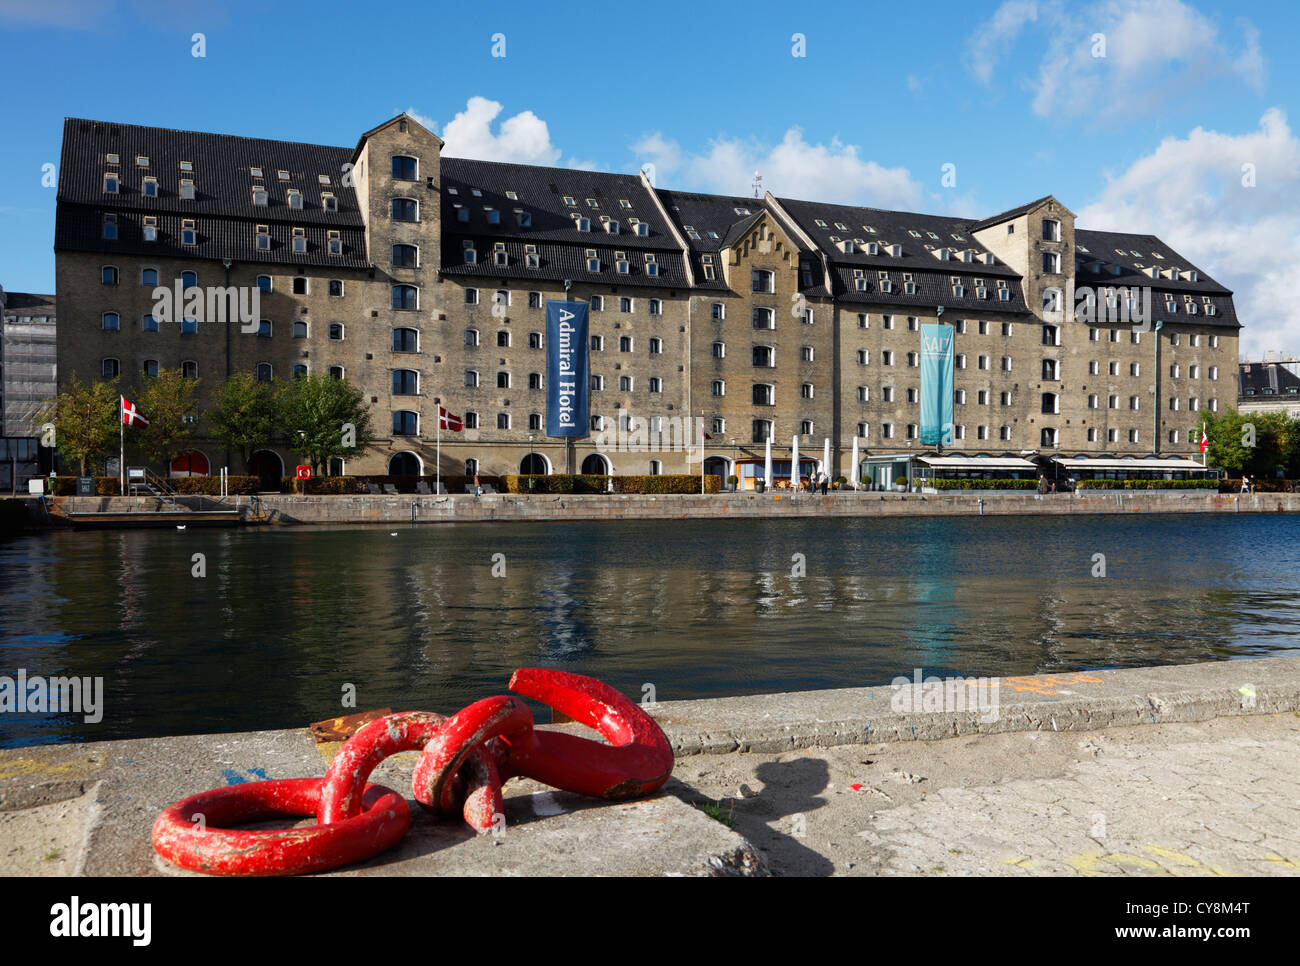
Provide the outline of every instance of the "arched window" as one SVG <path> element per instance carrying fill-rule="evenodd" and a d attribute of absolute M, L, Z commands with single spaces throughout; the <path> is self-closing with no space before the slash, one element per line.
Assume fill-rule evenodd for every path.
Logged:
<path fill-rule="evenodd" d="M 418 435 L 418 414 L 411 411 L 399 410 L 392 413 L 392 435 L 413 436 Z"/>
<path fill-rule="evenodd" d="M 418 331 L 412 328 L 394 328 L 392 334 L 392 351 L 413 353 L 418 351 Z"/>
<path fill-rule="evenodd" d="M 157 269 L 150 268 L 146 268 L 141 270 L 141 285 L 153 287 L 158 285 L 158 273 Z"/>
<path fill-rule="evenodd" d="M 418 248 L 412 245 L 402 244 L 394 244 L 392 248 L 392 262 L 395 267 L 418 267 Z"/>
<path fill-rule="evenodd" d="M 273 335 L 273 328 L 271 320 L 262 319 L 259 323 L 259 328 L 257 333 L 258 337 L 267 338 L 271 338 Z"/>
<path fill-rule="evenodd" d="M 256 370 L 256 381 L 269 382 L 273 380 L 273 370 L 272 363 L 257 363 Z"/>
<path fill-rule="evenodd" d="M 329 377 L 332 379 L 340 380 L 345 378 L 345 374 L 344 367 L 335 365 L 329 367 L 328 372 Z"/>
<path fill-rule="evenodd" d="M 297 339 L 305 339 L 308 335 L 308 322 L 301 320 L 294 320 L 292 328 L 292 338 Z"/>
<path fill-rule="evenodd" d="M 108 357 L 101 360 L 101 374 L 103 378 L 109 379 L 118 377 L 120 373 L 120 364 L 117 358 Z"/>
<path fill-rule="evenodd" d="M 418 373 L 413 370 L 403 369 L 394 369 L 392 375 L 392 394 L 397 395 L 418 395 Z"/>
<path fill-rule="evenodd" d="M 118 331 L 120 328 L 120 319 L 118 314 L 113 312 L 109 312 L 102 315 L 102 328 L 107 331 Z"/>
<path fill-rule="evenodd" d="M 151 359 L 146 359 L 143 363 L 142 370 L 144 375 L 148 377 L 157 377 L 159 372 L 159 364 L 157 360 Z"/>
<path fill-rule="evenodd" d="M 105 285 L 118 285 L 118 269 L 113 266 L 103 266 L 101 272 L 101 282 Z"/>
<path fill-rule="evenodd" d="M 184 378 L 198 379 L 198 365 L 196 361 L 192 360 L 187 360 L 182 362 L 181 370 Z"/>
<path fill-rule="evenodd" d="M 295 364 L 292 368 L 292 378 L 296 379 L 308 377 L 308 367 L 304 364 Z"/>
<path fill-rule="evenodd" d="M 1055 414 L 1059 413 L 1059 396 L 1054 393 L 1046 392 L 1041 394 L 1041 412 L 1045 414 Z"/>
<path fill-rule="evenodd" d="M 146 315 L 142 317 L 142 331 L 149 332 L 159 332 L 159 325 L 157 319 L 151 315 Z"/>
<path fill-rule="evenodd" d="M 411 310 L 418 309 L 418 290 L 415 286 L 407 285 L 393 285 L 392 290 L 392 308 L 400 310 L 404 309 Z"/>
<path fill-rule="evenodd" d="M 331 323 L 329 326 L 329 339 L 334 340 L 344 340 L 344 325 L 341 323 Z"/>
<path fill-rule="evenodd" d="M 418 180 L 418 159 L 409 156 L 395 155 L 392 159 L 392 179 L 401 180 L 413 181 Z"/>
<path fill-rule="evenodd" d="M 268 275 L 259 275 L 257 278 L 257 287 L 263 292 L 269 293 L 273 291 L 272 282 L 272 277 Z"/>
<path fill-rule="evenodd" d="M 414 222 L 418 220 L 418 204 L 414 199 L 394 198 L 391 203 L 391 216 L 393 220 L 398 221 Z"/>
<path fill-rule="evenodd" d="M 198 286 L 197 275 L 194 271 L 186 271 L 181 274 L 182 288 L 187 289 Z"/>
<path fill-rule="evenodd" d="M 1049 427 L 1045 427 L 1041 430 L 1040 437 L 1040 446 L 1053 449 L 1056 445 L 1056 429 Z"/>

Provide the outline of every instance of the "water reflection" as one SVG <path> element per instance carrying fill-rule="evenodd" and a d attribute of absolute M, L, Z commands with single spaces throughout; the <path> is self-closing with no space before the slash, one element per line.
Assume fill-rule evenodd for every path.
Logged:
<path fill-rule="evenodd" d="M 295 726 L 337 714 L 342 685 L 355 684 L 359 706 L 451 710 L 503 688 L 514 667 L 558 666 L 603 678 L 631 695 L 653 682 L 659 700 L 885 683 L 920 666 L 928 673 L 987 676 L 1197 661 L 1271 653 L 1296 653 L 1300 644 L 1300 520 L 1294 517 L 1146 517 L 672 522 L 466 525 L 387 529 L 58 533 L 0 544 L 0 672 L 105 676 L 105 720 L 92 729 L 75 716 L 4 715 L 0 720 L 0 744 Z M 1108 577 L 1091 577 L 1092 554 L 1106 553 Z M 207 577 L 191 577 L 192 554 L 205 553 Z M 792 576 L 793 554 L 804 555 L 806 575 Z M 494 554 L 501 554 L 505 572 L 493 577 Z"/>

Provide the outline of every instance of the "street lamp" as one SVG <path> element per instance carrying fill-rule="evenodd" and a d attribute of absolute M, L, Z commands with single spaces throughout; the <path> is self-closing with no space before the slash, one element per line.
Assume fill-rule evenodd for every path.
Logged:
<path fill-rule="evenodd" d="M 529 486 L 531 491 L 534 486 L 533 476 L 534 474 L 534 434 L 529 433 L 530 451 L 528 463 Z"/>

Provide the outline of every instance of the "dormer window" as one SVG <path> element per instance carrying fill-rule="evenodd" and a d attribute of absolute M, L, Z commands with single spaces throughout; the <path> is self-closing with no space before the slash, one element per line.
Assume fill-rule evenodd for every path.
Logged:
<path fill-rule="evenodd" d="M 320 174 L 318 176 L 318 184 L 322 186 L 329 186 L 331 183 L 330 177 L 328 175 Z"/>
<path fill-rule="evenodd" d="M 928 237 L 934 240 L 939 240 L 940 236 L 936 233 L 932 231 L 927 232 Z"/>
<path fill-rule="evenodd" d="M 472 246 L 472 242 L 467 242 L 464 251 L 464 263 L 468 265 L 476 264 L 477 260 L 477 252 Z"/>
<path fill-rule="evenodd" d="M 305 253 L 307 250 L 307 241 L 305 237 L 305 229 L 296 227 L 292 229 L 292 248 L 295 253 Z"/>
<path fill-rule="evenodd" d="M 181 244 L 190 246 L 196 245 L 197 241 L 195 222 L 194 220 L 187 219 L 182 221 Z"/>
<path fill-rule="evenodd" d="M 153 242 L 157 240 L 157 218 L 154 216 L 146 216 L 143 220 L 142 230 L 143 240 L 147 242 Z"/>
<path fill-rule="evenodd" d="M 105 173 L 103 181 L 103 189 L 105 193 L 115 194 L 118 193 L 119 185 L 118 175 L 115 173 Z"/>
<path fill-rule="evenodd" d="M 871 226 L 867 225 L 863 225 L 863 230 L 870 234 L 875 234 L 877 233 L 875 228 Z"/>
<path fill-rule="evenodd" d="M 530 228 L 532 225 L 531 213 L 520 209 L 516 209 L 515 212 L 517 223 L 520 228 Z"/>
<path fill-rule="evenodd" d="M 630 270 L 630 263 L 626 260 L 618 260 L 616 263 L 617 270 L 619 274 L 629 274 Z"/>
<path fill-rule="evenodd" d="M 287 193 L 287 200 L 289 209 L 302 210 L 303 206 L 303 200 L 301 192 L 295 189 L 290 189 Z"/>
<path fill-rule="evenodd" d="M 890 246 L 888 250 L 891 257 L 901 257 L 902 253 L 901 245 L 894 244 Z"/>
<path fill-rule="evenodd" d="M 327 243 L 328 253 L 335 256 L 342 255 L 343 251 L 340 233 L 337 229 L 328 231 Z"/>
<path fill-rule="evenodd" d="M 645 269 L 647 276 L 654 277 L 659 277 L 659 266 L 656 262 L 648 261 L 645 265 Z"/>
<path fill-rule="evenodd" d="M 589 232 L 591 229 L 591 224 L 589 218 L 577 218 L 576 221 L 577 230 L 584 232 Z"/>
<path fill-rule="evenodd" d="M 254 166 L 250 168 L 250 173 L 252 177 L 259 178 L 263 178 L 263 174 L 262 167 Z"/>
<path fill-rule="evenodd" d="M 114 153 L 106 154 L 105 161 L 107 164 L 116 165 L 120 163 L 120 158 L 118 154 Z"/>
<path fill-rule="evenodd" d="M 138 155 L 136 158 L 136 165 L 139 167 L 148 167 L 150 162 L 149 156 Z"/>
<path fill-rule="evenodd" d="M 290 177 L 289 171 L 285 170 L 277 170 L 277 176 L 280 181 L 288 181 Z"/>
<path fill-rule="evenodd" d="M 264 187 L 258 186 L 253 189 L 252 196 L 254 206 L 259 206 L 263 207 L 268 206 L 268 193 Z"/>
<path fill-rule="evenodd" d="M 507 251 L 494 251 L 494 264 L 498 267 L 507 267 L 509 264 L 509 257 Z"/>
<path fill-rule="evenodd" d="M 865 247 L 867 255 L 878 255 L 879 251 L 879 245 L 875 242 L 868 242 Z"/>
<path fill-rule="evenodd" d="M 180 180 L 179 197 L 184 200 L 194 200 L 195 196 L 195 186 L 193 180 L 185 179 Z"/>
<path fill-rule="evenodd" d="M 526 269 L 537 269 L 540 265 L 539 255 L 536 252 L 526 253 L 525 260 Z"/>
<path fill-rule="evenodd" d="M 589 257 L 587 260 L 587 270 L 590 272 L 599 272 L 601 267 L 599 257 Z"/>
<path fill-rule="evenodd" d="M 266 225 L 256 225 L 255 244 L 256 249 L 260 251 L 269 251 L 271 247 L 271 240 L 269 234 L 269 227 Z"/>
<path fill-rule="evenodd" d="M 193 163 L 189 161 L 181 161 L 179 164 L 179 169 L 184 172 L 193 172 Z"/>
<path fill-rule="evenodd" d="M 152 177 L 145 177 L 142 182 L 142 192 L 144 197 L 158 197 L 158 182 L 156 178 Z"/>
<path fill-rule="evenodd" d="M 497 209 L 491 208 L 485 208 L 488 224 L 493 225 L 500 225 L 500 213 Z"/>
<path fill-rule="evenodd" d="M 619 234 L 619 222 L 611 219 L 612 220 L 606 220 L 604 226 L 607 233 L 615 235 Z"/>
<path fill-rule="evenodd" d="M 591 198 L 587 198 L 586 203 L 588 207 L 595 209 L 599 208 L 599 203 L 595 199 Z"/>
<path fill-rule="evenodd" d="M 326 211 L 338 211 L 337 199 L 335 195 L 329 192 L 322 192 L 321 197 L 321 201 L 322 209 Z"/>
<path fill-rule="evenodd" d="M 571 196 L 564 196 L 563 199 L 564 204 L 568 206 L 575 206 L 576 202 L 575 198 Z"/>
<path fill-rule="evenodd" d="M 624 199 L 620 199 L 619 202 L 620 207 L 626 209 L 630 209 L 633 207 L 631 201 Z"/>

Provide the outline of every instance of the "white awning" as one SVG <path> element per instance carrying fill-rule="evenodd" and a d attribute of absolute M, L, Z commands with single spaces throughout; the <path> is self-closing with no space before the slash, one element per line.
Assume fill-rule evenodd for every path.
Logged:
<path fill-rule="evenodd" d="M 965 469 L 974 471 L 1000 469 L 1013 470 L 1033 470 L 1037 468 L 1033 462 L 1022 458 L 1006 457 L 926 456 L 919 456 L 919 461 L 933 467 Z"/>
<path fill-rule="evenodd" d="M 1054 456 L 1053 460 L 1065 468 L 1074 469 L 1156 471 L 1177 471 L 1206 470 L 1204 466 L 1192 460 L 1179 458 L 1160 459 L 1154 458 L 1146 459 L 1063 458 Z"/>

